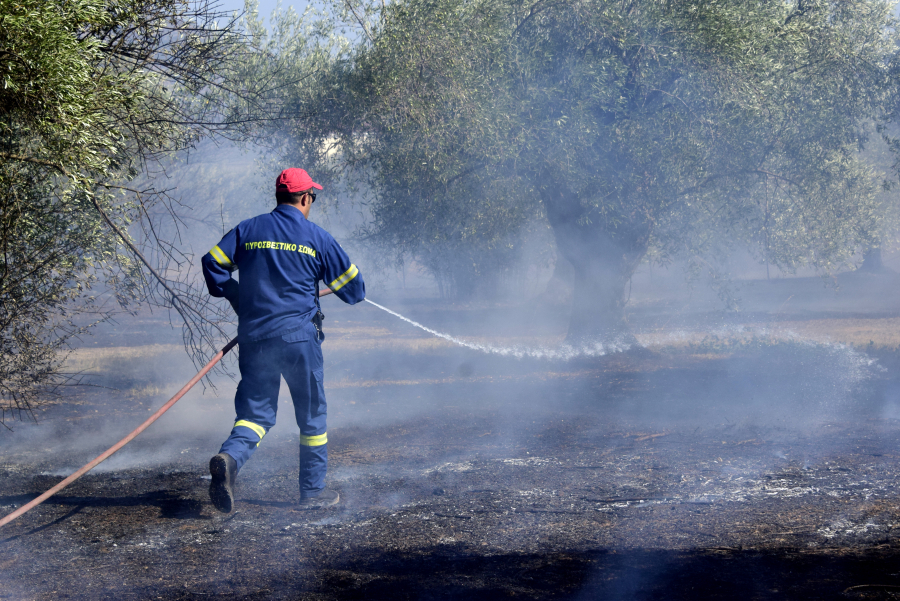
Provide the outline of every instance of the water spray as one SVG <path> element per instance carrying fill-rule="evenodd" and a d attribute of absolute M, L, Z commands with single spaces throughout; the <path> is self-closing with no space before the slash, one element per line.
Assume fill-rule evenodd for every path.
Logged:
<path fill-rule="evenodd" d="M 109 449 L 68 477 L 35 499 L 11 513 L 0 519 L 0 528 L 42 503 L 104 461 L 127 444 L 163 415 L 215 366 L 237 343 L 237 337 L 227 344 L 183 387 L 163 406 L 137 428 Z"/>
<path fill-rule="evenodd" d="M 366 297 L 365 301 L 384 311 L 433 335 L 460 346 L 481 352 L 519 358 L 525 357 L 554 360 L 568 360 L 578 356 L 601 356 L 613 353 L 627 351 L 631 346 L 627 344 L 616 342 L 606 344 L 599 342 L 579 347 L 563 344 L 556 348 L 503 347 L 469 342 L 441 332 L 436 331 L 372 301 Z"/>

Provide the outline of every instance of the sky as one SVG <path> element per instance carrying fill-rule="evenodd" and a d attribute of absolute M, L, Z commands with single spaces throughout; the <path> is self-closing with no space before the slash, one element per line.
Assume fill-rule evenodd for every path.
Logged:
<path fill-rule="evenodd" d="M 241 12 L 244 10 L 244 0 L 219 0 L 218 4 L 221 10 L 228 12 L 236 11 Z M 279 1 L 280 0 L 259 0 L 259 13 L 267 20 L 272 13 Z M 306 0 L 281 0 L 282 8 L 286 8 L 289 6 L 293 6 L 296 12 L 301 13 L 308 3 Z"/>

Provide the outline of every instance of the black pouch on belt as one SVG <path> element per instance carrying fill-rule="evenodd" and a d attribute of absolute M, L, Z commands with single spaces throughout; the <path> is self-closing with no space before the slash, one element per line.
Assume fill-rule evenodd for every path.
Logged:
<path fill-rule="evenodd" d="M 324 339 L 324 334 L 322 328 L 323 321 L 325 316 L 319 309 L 313 317 L 312 322 L 315 327 L 317 332 L 317 336 L 320 341 Z"/>

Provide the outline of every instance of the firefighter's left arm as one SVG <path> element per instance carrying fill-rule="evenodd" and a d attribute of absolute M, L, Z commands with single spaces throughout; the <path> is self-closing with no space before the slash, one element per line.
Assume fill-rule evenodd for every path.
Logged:
<path fill-rule="evenodd" d="M 203 273 L 210 295 L 214 297 L 223 297 L 227 299 L 237 314 L 239 305 L 239 283 L 231 277 L 231 273 L 238 268 L 233 259 L 236 248 L 236 233 L 234 229 L 227 233 L 219 243 L 203 256 L 202 261 Z"/>
<path fill-rule="evenodd" d="M 349 257 L 340 245 L 334 239 L 329 239 L 330 244 L 327 245 L 322 255 L 324 274 L 323 280 L 331 291 L 335 293 L 340 299 L 349 304 L 355 304 L 365 299 L 365 286 L 363 278 L 357 267 L 351 263 Z"/>

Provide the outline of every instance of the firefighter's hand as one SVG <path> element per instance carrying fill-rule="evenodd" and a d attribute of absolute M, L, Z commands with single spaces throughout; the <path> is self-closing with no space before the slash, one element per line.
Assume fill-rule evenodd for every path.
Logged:
<path fill-rule="evenodd" d="M 319 297 L 322 297 L 333 293 L 333 289 L 332 291 L 331 289 L 326 287 L 326 288 L 320 290 L 319 293 Z"/>

